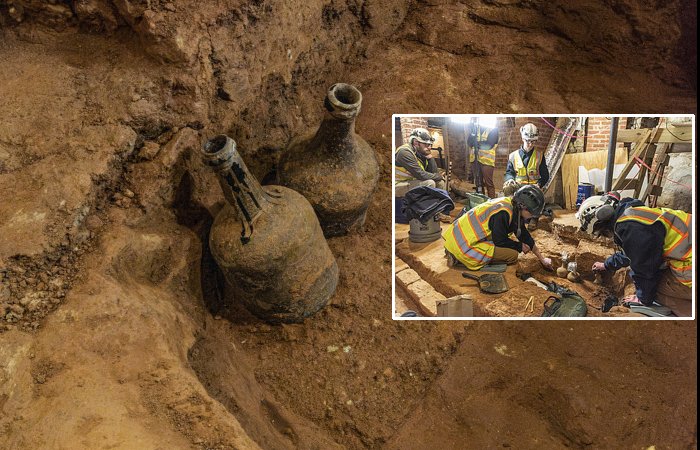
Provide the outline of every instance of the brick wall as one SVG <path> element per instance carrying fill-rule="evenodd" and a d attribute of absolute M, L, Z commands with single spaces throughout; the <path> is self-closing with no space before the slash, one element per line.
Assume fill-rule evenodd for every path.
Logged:
<path fill-rule="evenodd" d="M 590 117 L 587 119 L 586 142 L 585 152 L 607 150 L 609 145 L 610 133 L 611 119 L 604 117 Z M 621 117 L 619 120 L 618 130 L 625 129 L 627 121 L 626 118 Z M 625 145 L 622 143 L 618 143 L 615 151 L 622 149 Z"/>
<path fill-rule="evenodd" d="M 538 128 L 539 134 L 539 139 L 536 144 L 536 148 L 542 150 L 546 149 L 554 130 L 546 124 L 541 118 L 533 117 L 517 117 L 513 118 L 501 117 L 498 120 L 499 134 L 499 145 L 497 149 L 496 164 L 496 168 L 506 169 L 508 155 L 512 152 L 518 150 L 522 143 L 520 132 L 520 128 L 527 123 L 532 123 Z M 551 124 L 555 124 L 557 118 L 553 117 L 549 117 L 545 119 Z"/>
<path fill-rule="evenodd" d="M 403 144 L 408 142 L 408 138 L 413 129 L 418 128 L 428 128 L 428 122 L 427 118 L 415 117 L 400 117 L 400 123 L 401 129 L 402 141 L 399 145 Z"/>

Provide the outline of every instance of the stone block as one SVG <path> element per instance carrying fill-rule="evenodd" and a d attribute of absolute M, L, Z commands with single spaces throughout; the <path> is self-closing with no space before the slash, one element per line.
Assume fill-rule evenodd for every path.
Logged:
<path fill-rule="evenodd" d="M 421 279 L 409 285 L 406 290 L 409 295 L 419 306 L 423 315 L 433 316 L 437 316 L 437 302 L 445 300 L 445 296 L 439 293 L 427 282 Z"/>
<path fill-rule="evenodd" d="M 409 268 L 408 264 L 401 259 L 397 257 L 395 259 L 395 273 L 397 273 L 404 270 Z"/>
<path fill-rule="evenodd" d="M 409 285 L 421 279 L 420 274 L 409 268 L 396 273 L 397 282 L 403 286 L 404 288 L 408 288 Z"/>

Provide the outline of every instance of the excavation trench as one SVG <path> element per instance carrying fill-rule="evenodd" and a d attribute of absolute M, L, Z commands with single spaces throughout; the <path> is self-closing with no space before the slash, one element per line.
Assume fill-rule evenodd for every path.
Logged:
<path fill-rule="evenodd" d="M 466 269 L 448 268 L 442 239 L 427 243 L 413 243 L 408 236 L 409 225 L 395 224 L 396 253 L 397 257 L 395 272 L 397 287 L 422 314 L 430 316 L 436 314 L 435 302 L 459 295 L 466 294 L 472 299 L 475 317 L 539 317 L 544 311 L 544 303 L 552 293 L 524 280 L 524 275 L 528 274 L 541 283 L 555 283 L 578 294 L 586 301 L 588 317 L 616 317 L 630 312 L 621 307 L 603 313 L 603 303 L 610 297 L 620 298 L 635 291 L 627 269 L 613 273 L 606 273 L 601 284 L 595 283 L 595 277 L 591 269 L 594 262 L 603 261 L 616 250 L 610 239 L 602 238 L 590 239 L 573 224 L 573 214 L 558 210 L 553 220 L 542 220 L 538 229 L 532 233 L 534 239 L 543 256 L 551 258 L 555 269 L 562 267 L 562 259 L 575 263 L 580 277 L 580 281 L 569 281 L 567 270 L 560 276 L 554 271 L 545 270 L 534 255 L 520 255 L 518 263 L 507 268 L 503 275 L 509 288 L 507 292 L 498 294 L 485 293 L 480 290 L 477 282 L 465 279 L 461 275 Z M 403 305 L 395 313 L 402 314 L 408 307 Z M 525 308 L 532 296 L 535 306 Z M 478 276 L 488 272 L 470 272 Z M 443 231 L 448 225 L 442 224 Z"/>
<path fill-rule="evenodd" d="M 683 448 L 696 446 L 696 364 L 695 329 L 692 322 L 538 323 L 470 322 L 446 323 L 393 321 L 391 315 L 391 114 L 413 112 L 639 112 L 687 113 L 696 109 L 696 94 L 680 64 L 669 59 L 679 44 L 678 1 L 650 11 L 635 7 L 620 14 L 587 1 L 582 21 L 550 1 L 535 2 L 526 8 L 473 2 L 410 5 L 406 2 L 236 2 L 122 2 L 97 0 L 86 2 L 0 2 L 0 113 L 0 195 L 1 228 L 0 269 L 3 283 L 22 283 L 25 266 L 61 240 L 75 223 L 93 233 L 93 246 L 56 265 L 79 269 L 70 286 L 60 286 L 66 297 L 23 329 L 7 314 L 25 298 L 0 287 L 3 318 L 0 351 L 0 448 L 32 448 L 388 448 L 513 447 Z M 202 141 L 223 132 L 237 140 L 249 168 L 260 179 L 271 171 L 290 138 L 320 124 L 326 88 L 340 81 L 358 86 L 364 98 L 356 130 L 372 145 L 379 161 L 380 178 L 361 231 L 328 240 L 340 271 L 339 285 L 328 306 L 300 325 L 267 325 L 226 300 L 226 287 L 207 249 L 207 232 L 223 202 L 218 185 L 197 157 Z M 124 167 L 123 178 L 112 176 L 109 161 L 137 143 L 133 128 L 141 131 L 143 144 Z M 85 204 L 105 204 L 98 217 L 75 222 Z M 662 36 L 639 45 L 637 36 L 654 34 L 660 21 L 670 26 Z M 119 181 L 112 192 L 98 190 L 104 173 Z M 546 32 L 552 20 L 567 36 Z M 30 290 L 46 291 L 38 274 Z M 421 60 L 430 70 L 407 70 Z M 467 20 L 472 8 L 481 21 Z M 111 197 L 85 202 L 92 194 Z"/>

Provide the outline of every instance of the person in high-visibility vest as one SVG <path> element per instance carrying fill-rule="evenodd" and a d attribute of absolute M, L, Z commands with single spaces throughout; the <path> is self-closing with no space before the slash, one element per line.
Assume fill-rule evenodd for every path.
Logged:
<path fill-rule="evenodd" d="M 625 297 L 622 301 L 628 304 L 640 303 L 649 307 L 655 302 L 669 308 L 678 316 L 692 316 L 692 214 L 683 211 L 664 208 L 650 208 L 638 199 L 628 198 L 619 200 L 619 193 L 613 192 L 602 196 L 591 196 L 582 203 L 577 214 L 580 221 L 582 230 L 592 234 L 599 234 L 606 231 L 613 234 L 615 244 L 622 249 L 607 258 L 602 262 L 595 262 L 592 267 L 593 271 L 615 271 L 624 267 L 630 267 L 636 290 L 635 294 Z"/>
<path fill-rule="evenodd" d="M 516 191 L 512 198 L 505 197 L 488 200 L 471 209 L 455 220 L 443 233 L 444 245 L 448 260 L 448 266 L 453 267 L 459 263 L 472 270 L 478 270 L 489 263 L 500 263 L 513 264 L 517 262 L 519 252 L 526 254 L 531 251 L 537 256 L 543 266 L 551 270 L 552 260 L 542 255 L 525 226 L 525 220 L 540 215 L 545 207 L 544 197 L 540 189 L 527 185 Z M 515 234 L 517 241 L 510 239 L 511 232 Z"/>
<path fill-rule="evenodd" d="M 517 150 L 510 153 L 504 177 L 503 193 L 507 196 L 511 195 L 519 188 L 524 185 L 536 185 L 541 188 L 545 186 L 549 180 L 550 176 L 549 171 L 544 156 L 544 152 L 536 148 L 536 143 L 539 138 L 539 132 L 536 126 L 531 123 L 527 123 L 520 128 L 520 132 L 522 141 L 522 146 Z M 537 220 L 533 219 L 528 222 L 528 229 L 531 231 L 536 229 Z"/>
<path fill-rule="evenodd" d="M 486 190 L 486 193 L 491 199 L 496 197 L 493 177 L 496 155 L 499 139 L 499 132 L 497 127 L 490 128 L 480 125 L 478 121 L 471 124 L 471 131 L 468 138 L 467 143 L 468 148 L 472 150 L 469 154 L 469 161 L 472 165 L 473 171 L 480 170 L 482 183 Z M 475 146 L 479 156 L 475 158 Z M 477 160 L 479 164 L 474 164 Z"/>
<path fill-rule="evenodd" d="M 408 190 L 420 186 L 426 186 L 445 189 L 445 181 L 438 171 L 437 164 L 431 153 L 431 147 L 434 140 L 428 131 L 423 128 L 416 128 L 409 134 L 408 143 L 399 146 L 395 151 L 394 165 L 395 183 L 395 195 L 402 198 Z"/>
<path fill-rule="evenodd" d="M 527 184 L 537 185 L 541 188 L 545 186 L 549 180 L 550 176 L 549 171 L 544 156 L 543 151 L 536 148 L 536 143 L 539 138 L 539 133 L 537 127 L 531 123 L 527 123 L 520 128 L 522 142 L 522 146 L 517 150 L 511 153 L 509 156 L 504 179 L 503 193 L 507 196 L 511 195 L 521 186 Z"/>

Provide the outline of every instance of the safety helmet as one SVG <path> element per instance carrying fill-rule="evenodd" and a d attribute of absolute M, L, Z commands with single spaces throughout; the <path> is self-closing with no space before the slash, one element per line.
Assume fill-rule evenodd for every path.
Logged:
<path fill-rule="evenodd" d="M 580 221 L 581 225 L 580 230 L 588 233 L 592 235 L 605 223 L 610 221 L 614 217 L 615 211 L 620 199 L 619 193 L 615 192 L 611 192 L 601 196 L 592 196 L 583 201 L 576 214 L 576 218 Z"/>
<path fill-rule="evenodd" d="M 409 137 L 409 143 L 412 144 L 413 140 L 417 140 L 422 143 L 429 144 L 433 144 L 434 140 L 427 129 L 423 128 L 415 128 L 411 133 Z"/>
<path fill-rule="evenodd" d="M 539 134 L 537 127 L 532 123 L 528 123 L 523 125 L 520 129 L 521 138 L 525 141 L 534 141 L 538 140 Z"/>
<path fill-rule="evenodd" d="M 513 200 L 516 204 L 525 209 L 535 217 L 539 217 L 543 212 L 545 205 L 544 193 L 538 186 L 529 184 L 521 187 L 513 194 Z"/>

